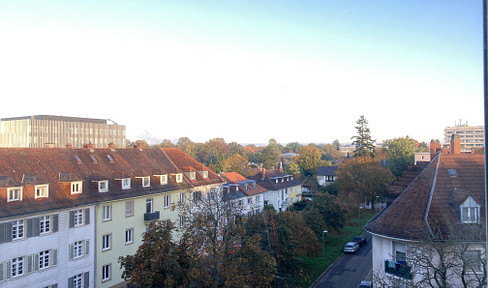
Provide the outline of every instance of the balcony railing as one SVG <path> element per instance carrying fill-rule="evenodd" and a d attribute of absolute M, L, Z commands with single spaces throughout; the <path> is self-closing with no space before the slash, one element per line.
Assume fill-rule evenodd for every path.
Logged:
<path fill-rule="evenodd" d="M 144 216 L 144 221 L 151 221 L 159 219 L 160 215 L 160 211 L 154 211 L 156 212 L 149 213 L 145 213 Z"/>
<path fill-rule="evenodd" d="M 385 263 L 385 272 L 389 274 L 395 275 L 395 276 L 407 279 L 413 279 L 413 276 L 411 271 L 411 267 L 406 264 L 406 263 L 402 261 L 396 262 L 389 260 L 386 259 L 384 263 Z"/>

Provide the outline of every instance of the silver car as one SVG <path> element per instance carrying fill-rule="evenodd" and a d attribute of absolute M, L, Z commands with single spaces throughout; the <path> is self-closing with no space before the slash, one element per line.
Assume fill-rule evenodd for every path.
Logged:
<path fill-rule="evenodd" d="M 359 244 L 356 242 L 349 242 L 345 245 L 344 249 L 344 253 L 356 253 L 359 249 Z"/>

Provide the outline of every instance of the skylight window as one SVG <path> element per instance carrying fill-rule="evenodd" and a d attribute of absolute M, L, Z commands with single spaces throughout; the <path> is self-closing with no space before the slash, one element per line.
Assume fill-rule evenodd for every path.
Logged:
<path fill-rule="evenodd" d="M 90 157 L 93 161 L 94 163 L 98 163 L 98 162 L 95 156 L 94 155 L 90 155 Z"/>
<path fill-rule="evenodd" d="M 114 158 L 109 154 L 106 155 L 110 162 L 115 162 Z"/>
<path fill-rule="evenodd" d="M 78 164 L 81 164 L 82 162 L 79 156 L 77 155 L 74 156 L 77 161 Z"/>
<path fill-rule="evenodd" d="M 458 175 L 456 170 L 454 169 L 448 169 L 447 171 L 450 177 L 457 177 Z"/>

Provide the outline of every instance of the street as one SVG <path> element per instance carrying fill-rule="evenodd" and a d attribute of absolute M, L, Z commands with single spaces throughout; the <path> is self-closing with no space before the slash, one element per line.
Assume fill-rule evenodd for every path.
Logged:
<path fill-rule="evenodd" d="M 338 259 L 331 269 L 312 286 L 314 288 L 358 288 L 360 281 L 365 280 L 372 268 L 372 250 L 371 235 L 367 233 L 363 235 L 368 239 L 368 243 L 361 248 L 356 254 L 345 254 Z"/>

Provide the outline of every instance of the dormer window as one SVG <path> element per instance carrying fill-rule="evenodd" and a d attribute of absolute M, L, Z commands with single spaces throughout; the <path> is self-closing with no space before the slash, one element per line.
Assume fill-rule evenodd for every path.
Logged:
<path fill-rule="evenodd" d="M 46 198 L 48 197 L 49 185 L 47 184 L 43 185 L 36 185 L 35 188 L 35 199 L 42 198 Z"/>
<path fill-rule="evenodd" d="M 13 187 L 7 189 L 7 196 L 8 194 L 7 202 L 18 201 L 22 201 L 22 187 Z"/>
<path fill-rule="evenodd" d="M 123 178 L 121 181 L 121 185 L 123 190 L 126 190 L 131 188 L 131 179 L 129 178 Z"/>
<path fill-rule="evenodd" d="M 104 192 L 108 192 L 108 180 L 102 180 L 104 181 L 99 181 L 98 184 L 98 192 L 102 193 Z"/>
<path fill-rule="evenodd" d="M 71 194 L 78 194 L 82 193 L 82 181 L 78 181 L 76 182 L 72 182 L 71 185 Z"/>
<path fill-rule="evenodd" d="M 202 177 L 202 178 L 207 179 L 208 177 L 208 171 L 204 170 L 203 171 L 199 171 L 199 172 Z"/>
<path fill-rule="evenodd" d="M 196 178 L 196 172 L 187 172 L 185 173 L 190 180 L 195 180 Z"/>
<path fill-rule="evenodd" d="M 142 187 L 150 187 L 150 177 L 148 176 L 144 176 L 146 177 L 142 177 Z"/>
<path fill-rule="evenodd" d="M 183 179 L 182 174 L 183 173 L 178 173 L 174 175 L 176 183 L 181 183 Z"/>
<path fill-rule="evenodd" d="M 161 185 L 165 185 L 169 182 L 168 181 L 167 175 L 160 175 L 160 183 Z"/>
<path fill-rule="evenodd" d="M 479 223 L 480 221 L 480 209 L 481 205 L 477 203 L 477 202 L 473 197 L 469 196 L 464 203 L 461 204 L 460 209 L 461 214 L 460 216 L 462 223 Z"/>

